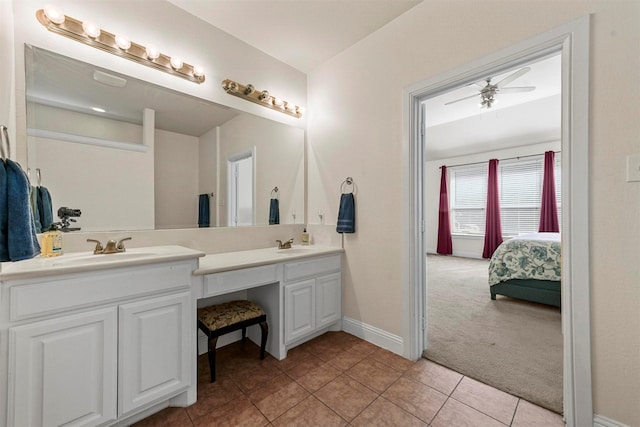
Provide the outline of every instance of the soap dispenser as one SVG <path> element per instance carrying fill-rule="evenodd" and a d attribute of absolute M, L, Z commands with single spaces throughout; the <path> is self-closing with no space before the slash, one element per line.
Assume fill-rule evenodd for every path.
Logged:
<path fill-rule="evenodd" d="M 308 245 L 310 244 L 309 237 L 309 232 L 308 234 L 306 228 L 304 228 L 303 232 L 301 235 L 301 244 L 304 245 Z"/>
<path fill-rule="evenodd" d="M 41 239 L 41 255 L 44 257 L 53 257 L 58 256 L 63 254 L 62 246 L 62 234 L 57 228 L 56 224 L 52 224 L 48 231 L 43 233 Z"/>

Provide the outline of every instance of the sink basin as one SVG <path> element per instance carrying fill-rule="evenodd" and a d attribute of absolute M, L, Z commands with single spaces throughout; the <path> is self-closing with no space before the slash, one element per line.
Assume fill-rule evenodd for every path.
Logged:
<path fill-rule="evenodd" d="M 115 262 L 145 258 L 155 255 L 152 253 L 128 252 L 119 252 L 121 253 L 109 254 L 100 254 L 64 255 L 59 258 L 52 260 L 51 265 L 53 267 L 61 267 L 87 265 L 93 265 L 103 263 Z"/>
<path fill-rule="evenodd" d="M 310 248 L 306 248 L 294 247 L 296 248 L 284 249 L 277 249 L 277 253 L 283 255 L 292 255 L 309 253 L 313 250 Z"/>

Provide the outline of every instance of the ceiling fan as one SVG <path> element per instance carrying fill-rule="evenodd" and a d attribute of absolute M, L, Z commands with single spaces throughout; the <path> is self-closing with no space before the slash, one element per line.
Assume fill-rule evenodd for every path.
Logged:
<path fill-rule="evenodd" d="M 525 67 L 518 70 L 494 84 L 491 83 L 491 77 L 489 77 L 485 80 L 486 85 L 475 83 L 473 84 L 479 87 L 479 94 L 481 101 L 480 108 L 491 108 L 496 101 L 496 95 L 499 93 L 505 93 L 528 92 L 535 90 L 536 86 L 508 87 L 504 87 L 508 84 L 530 71 L 531 67 Z M 468 96 L 445 103 L 445 106 L 476 97 L 478 94 Z"/>

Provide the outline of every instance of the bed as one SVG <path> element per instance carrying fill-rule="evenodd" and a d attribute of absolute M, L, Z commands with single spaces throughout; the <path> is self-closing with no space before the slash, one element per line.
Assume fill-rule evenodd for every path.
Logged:
<path fill-rule="evenodd" d="M 489 265 L 489 285 L 492 300 L 496 300 L 496 295 L 501 295 L 513 298 L 561 307 L 561 246 L 559 233 L 533 233 L 519 236 L 504 242 L 498 247 L 491 258 Z"/>

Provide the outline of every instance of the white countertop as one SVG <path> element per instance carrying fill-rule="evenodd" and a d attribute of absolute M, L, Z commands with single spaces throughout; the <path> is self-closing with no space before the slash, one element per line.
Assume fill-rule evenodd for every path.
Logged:
<path fill-rule="evenodd" d="M 202 275 L 270 264 L 320 256 L 343 253 L 344 249 L 340 247 L 312 245 L 306 246 L 295 245 L 290 249 L 278 249 L 274 247 L 269 248 L 220 253 L 207 255 L 199 260 L 199 269 L 194 272 L 195 275 Z"/>
<path fill-rule="evenodd" d="M 128 249 L 124 252 L 112 254 L 102 254 L 94 255 L 92 251 L 70 253 L 55 257 L 47 258 L 40 256 L 27 260 L 15 262 L 6 262 L 0 263 L 0 281 L 84 272 L 121 267 L 125 267 L 198 258 L 205 256 L 204 252 L 199 251 L 180 246 L 152 246 L 154 247 L 134 248 Z"/>

